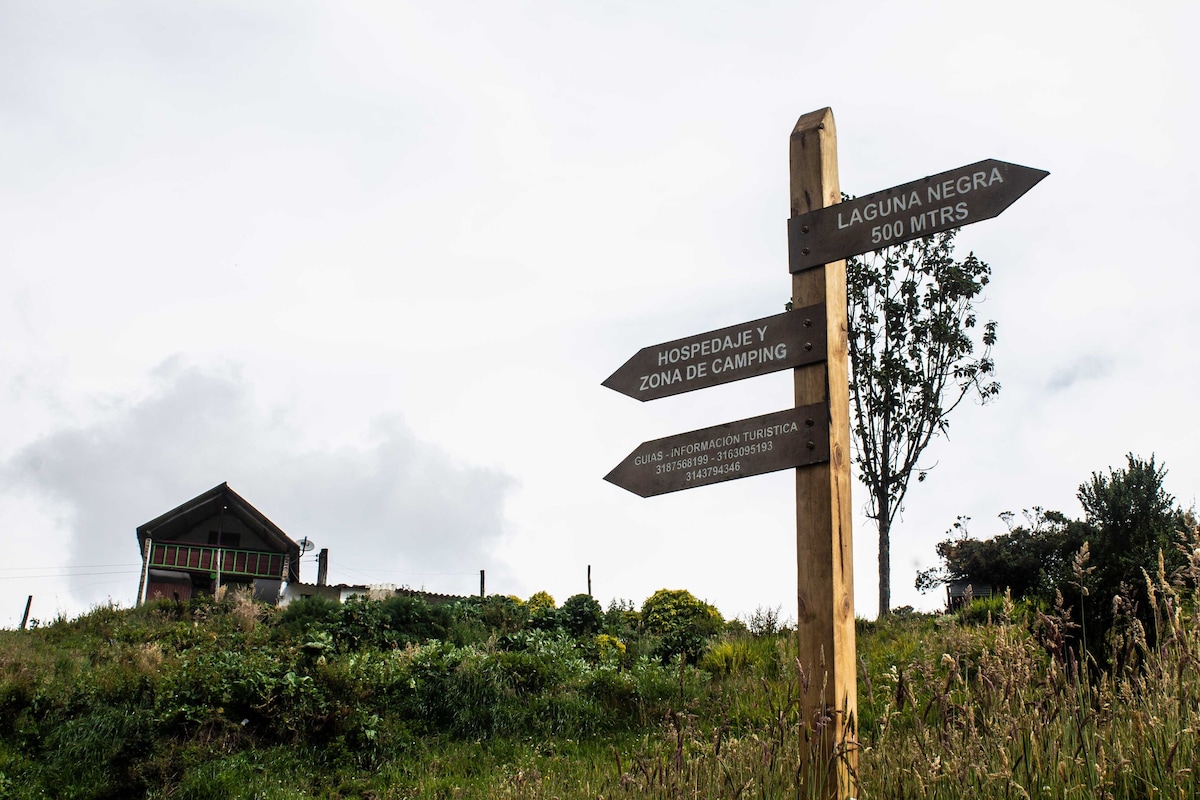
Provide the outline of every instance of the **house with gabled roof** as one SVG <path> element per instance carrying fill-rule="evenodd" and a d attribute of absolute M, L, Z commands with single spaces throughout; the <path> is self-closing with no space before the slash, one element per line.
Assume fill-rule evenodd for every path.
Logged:
<path fill-rule="evenodd" d="M 993 589 L 990 583 L 967 579 L 960 579 L 947 582 L 947 611 L 954 611 L 970 603 L 972 599 L 989 598 L 993 595 Z"/>
<path fill-rule="evenodd" d="M 184 601 L 199 593 L 214 594 L 219 587 L 237 585 L 250 588 L 258 599 L 277 604 L 286 584 L 299 582 L 300 545 L 263 514 L 228 486 L 223 483 L 136 528 L 136 533 L 143 560 L 137 603 L 159 598 Z"/>

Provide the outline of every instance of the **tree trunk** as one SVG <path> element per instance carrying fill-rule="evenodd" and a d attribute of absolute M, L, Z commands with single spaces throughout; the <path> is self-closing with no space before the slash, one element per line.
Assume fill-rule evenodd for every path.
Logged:
<path fill-rule="evenodd" d="M 878 483 L 874 486 L 878 536 L 878 577 L 879 595 L 878 616 L 882 618 L 890 613 L 890 523 L 892 515 L 890 505 L 890 487 L 893 481 L 891 447 L 892 443 L 888 434 L 891 429 L 892 404 L 893 398 L 889 397 L 888 405 L 884 409 L 882 417 L 882 428 L 884 432 L 878 476 Z M 887 316 L 885 311 L 884 318 L 885 330 L 887 323 Z M 890 339 L 888 339 L 888 350 L 890 350 Z"/>
<path fill-rule="evenodd" d="M 879 616 L 882 617 L 890 613 L 890 509 L 888 503 L 887 483 L 881 483 L 876 493 L 877 522 L 879 541 L 878 553 L 879 589 Z"/>

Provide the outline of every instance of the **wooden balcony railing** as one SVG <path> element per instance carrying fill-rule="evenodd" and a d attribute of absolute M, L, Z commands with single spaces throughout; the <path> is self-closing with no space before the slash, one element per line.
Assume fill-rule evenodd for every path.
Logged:
<path fill-rule="evenodd" d="M 240 550 L 197 545 L 152 542 L 149 567 L 212 574 L 217 572 L 218 555 L 220 551 L 220 571 L 221 575 L 277 579 L 285 579 L 285 554 L 258 551 Z"/>

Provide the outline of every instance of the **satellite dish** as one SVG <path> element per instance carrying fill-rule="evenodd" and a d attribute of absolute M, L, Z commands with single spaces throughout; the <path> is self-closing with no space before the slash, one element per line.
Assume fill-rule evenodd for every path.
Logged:
<path fill-rule="evenodd" d="M 302 554 L 312 551 L 316 545 L 307 536 L 298 541 Z"/>

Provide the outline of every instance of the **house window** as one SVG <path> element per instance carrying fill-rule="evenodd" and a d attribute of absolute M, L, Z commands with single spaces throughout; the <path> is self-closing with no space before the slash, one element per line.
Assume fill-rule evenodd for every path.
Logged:
<path fill-rule="evenodd" d="M 216 530 L 208 532 L 208 544 L 211 546 L 218 546 L 225 548 L 237 549 L 240 545 L 240 533 L 236 532 L 223 532 L 219 534 Z"/>

